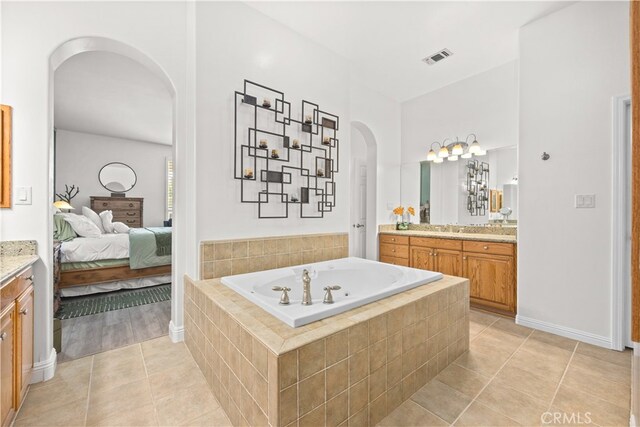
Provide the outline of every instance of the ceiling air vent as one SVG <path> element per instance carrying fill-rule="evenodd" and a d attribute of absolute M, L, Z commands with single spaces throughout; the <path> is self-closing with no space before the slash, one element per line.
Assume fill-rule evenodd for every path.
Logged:
<path fill-rule="evenodd" d="M 423 61 L 429 65 L 432 65 L 454 54 L 448 49 L 444 49 L 423 59 Z"/>

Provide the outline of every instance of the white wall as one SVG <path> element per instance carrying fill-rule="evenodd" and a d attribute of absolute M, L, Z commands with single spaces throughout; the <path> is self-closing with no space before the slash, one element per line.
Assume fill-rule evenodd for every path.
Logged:
<path fill-rule="evenodd" d="M 127 44 L 141 51 L 159 65 L 172 82 L 176 92 L 174 112 L 177 158 L 184 167 L 176 171 L 176 203 L 185 203 L 187 183 L 186 174 L 190 169 L 186 137 L 186 87 L 187 82 L 186 37 L 186 4 L 177 2 L 2 2 L 1 42 L 2 46 L 2 102 L 13 106 L 13 187 L 27 186 L 33 188 L 33 204 L 0 210 L 0 237 L 4 240 L 36 239 L 41 260 L 36 264 L 35 315 L 35 344 L 36 380 L 40 379 L 51 362 L 53 353 L 52 332 L 52 289 L 51 248 L 52 232 L 53 172 L 49 165 L 54 156 L 50 147 L 53 126 L 52 103 L 53 82 L 49 56 L 62 44 L 71 39 L 86 36 L 107 37 Z M 178 278 L 174 291 L 180 291 L 184 272 L 196 275 L 195 241 L 192 247 L 176 246 L 174 261 L 174 277 Z M 180 327 L 182 307 L 173 306 L 173 311 Z M 190 210 L 182 210 L 182 218 L 176 211 L 176 220 L 185 222 Z"/>
<path fill-rule="evenodd" d="M 471 133 L 475 133 L 484 150 L 514 146 L 518 139 L 518 61 L 512 61 L 505 64 L 402 103 L 402 200 L 404 204 L 418 206 L 420 201 L 419 186 L 419 162 L 425 160 L 431 144 L 449 138 L 458 137 L 463 140 Z M 457 162 L 446 162 L 432 165 L 431 200 L 431 224 L 456 223 L 464 224 L 485 222 L 489 217 L 472 217 L 466 214 L 466 197 L 460 189 L 463 179 L 459 164 L 467 162 L 463 158 Z M 480 156 L 479 161 L 488 161 Z"/>
<path fill-rule="evenodd" d="M 350 89 L 350 109 L 352 121 L 366 127 L 375 139 L 376 161 L 376 174 L 368 174 L 368 198 L 372 198 L 371 189 L 373 188 L 372 179 L 376 180 L 375 207 L 374 212 L 369 211 L 368 216 L 375 216 L 377 224 L 390 224 L 393 220 L 392 211 L 394 207 L 400 204 L 400 161 L 401 149 L 400 104 L 373 90 L 361 85 L 352 75 Z M 378 256 L 377 227 L 367 226 L 367 258 L 377 260 Z M 370 155 L 371 148 L 367 149 Z"/>
<path fill-rule="evenodd" d="M 344 59 L 297 34 L 245 4 L 232 2 L 200 2 L 196 4 L 197 70 L 197 239 L 201 240 L 347 231 L 349 222 L 349 146 L 350 130 L 348 65 Z M 297 211 L 290 210 L 288 219 L 258 219 L 257 204 L 240 203 L 240 182 L 234 179 L 234 91 L 243 89 L 244 78 L 282 91 L 290 102 L 293 116 L 300 117 L 302 100 L 316 102 L 323 110 L 339 115 L 340 171 L 336 176 L 336 207 L 322 219 L 299 219 Z"/>
<path fill-rule="evenodd" d="M 519 189 L 518 321 L 540 327 L 547 327 L 607 346 L 611 339 L 611 262 L 612 108 L 612 96 L 630 93 L 629 58 L 629 6 L 627 2 L 580 2 L 523 27 L 520 34 L 520 104 Z M 596 194 L 596 209 L 574 209 L 575 194 Z M 544 150 L 551 155 L 550 161 L 542 161 L 540 157 Z"/>
<path fill-rule="evenodd" d="M 162 226 L 166 216 L 166 159 L 172 157 L 172 147 L 168 145 L 122 139 L 58 129 L 56 133 L 56 193 L 64 193 L 65 184 L 78 186 L 81 190 L 73 200 L 74 212 L 80 214 L 82 206 L 90 207 L 90 196 L 110 196 L 110 192 L 101 185 L 98 179 L 98 173 L 105 164 L 112 162 L 121 162 L 130 166 L 136 172 L 137 180 L 134 188 L 126 193 L 127 197 L 144 197 L 143 214 L 144 226 Z"/>

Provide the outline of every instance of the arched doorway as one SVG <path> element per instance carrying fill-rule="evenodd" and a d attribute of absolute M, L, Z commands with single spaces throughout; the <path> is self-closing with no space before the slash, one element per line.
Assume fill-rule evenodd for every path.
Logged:
<path fill-rule="evenodd" d="M 50 125 L 49 158 L 49 176 L 51 181 L 54 173 L 54 96 L 54 77 L 56 72 L 66 61 L 83 53 L 102 52 L 119 55 L 134 61 L 146 69 L 152 76 L 160 81 L 170 96 L 171 110 L 171 130 L 172 160 L 171 164 L 172 172 L 176 169 L 178 139 L 176 129 L 176 90 L 174 84 L 162 68 L 152 59 L 144 53 L 133 47 L 124 43 L 111 39 L 99 37 L 81 37 L 69 40 L 54 50 L 50 57 L 49 66 L 49 121 Z M 180 278 L 184 272 L 184 266 L 178 266 L 177 257 L 178 236 L 182 231 L 179 227 L 180 222 L 174 221 L 172 237 L 171 236 L 173 250 L 171 256 L 172 265 L 171 280 L 173 284 L 171 288 L 171 321 L 164 326 L 164 330 L 170 332 L 172 339 L 180 338 L 180 333 L 174 333 L 176 324 L 182 325 L 182 303 L 183 287 Z M 47 321 L 43 328 L 47 337 L 53 336 L 52 314 L 45 316 Z M 53 298 L 53 291 L 52 286 L 43 291 L 47 293 L 46 297 L 50 302 Z M 53 202 L 55 191 L 52 184 L 48 183 L 50 201 Z M 178 203 L 174 202 L 172 207 L 174 219 L 178 210 Z M 49 229 L 53 231 L 53 220 L 52 215 L 48 215 Z M 52 344 L 49 337 L 45 343 L 50 349 Z M 52 231 L 49 235 L 53 239 Z M 49 248 L 53 247 L 50 241 Z"/>
<path fill-rule="evenodd" d="M 350 217 L 351 221 L 350 236 L 350 251 L 352 255 L 374 260 L 378 259 L 377 227 L 377 143 L 374 134 L 368 126 L 358 121 L 352 121 L 351 126 L 351 206 Z"/>

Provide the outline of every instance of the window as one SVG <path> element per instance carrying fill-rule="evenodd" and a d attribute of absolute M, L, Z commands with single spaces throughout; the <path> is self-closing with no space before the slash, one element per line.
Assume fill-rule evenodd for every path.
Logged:
<path fill-rule="evenodd" d="M 173 199 L 174 191 L 174 177 L 173 160 L 168 158 L 166 160 L 166 216 L 167 220 L 172 218 L 174 198 Z"/>

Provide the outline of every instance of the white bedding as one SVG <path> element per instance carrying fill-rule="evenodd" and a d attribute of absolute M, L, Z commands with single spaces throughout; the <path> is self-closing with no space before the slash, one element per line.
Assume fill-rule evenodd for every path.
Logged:
<path fill-rule="evenodd" d="M 98 237 L 79 237 L 67 242 L 63 242 L 61 246 L 61 262 L 78 262 L 95 261 L 111 259 L 122 259 L 129 258 L 129 234 L 103 234 Z"/>

